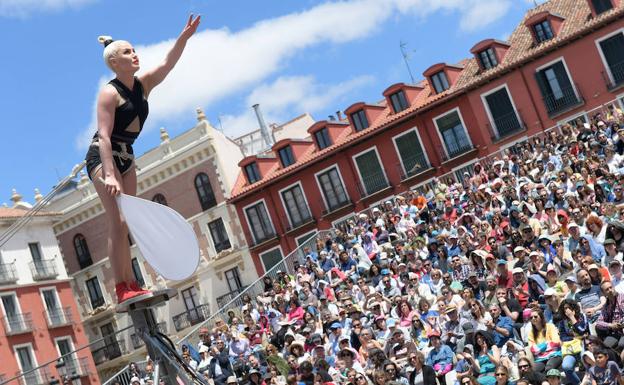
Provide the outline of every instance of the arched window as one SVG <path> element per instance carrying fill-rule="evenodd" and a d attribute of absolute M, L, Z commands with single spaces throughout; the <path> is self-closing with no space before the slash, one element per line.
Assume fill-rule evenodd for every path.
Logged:
<path fill-rule="evenodd" d="M 167 202 L 165 196 L 162 194 L 159 193 L 153 196 L 152 201 L 163 205 L 167 206 Z"/>
<path fill-rule="evenodd" d="M 203 173 L 199 173 L 195 178 L 195 186 L 202 209 L 202 210 L 206 210 L 216 205 L 217 204 L 215 196 L 213 191 L 207 174 Z"/>
<path fill-rule="evenodd" d="M 74 245 L 80 268 L 82 269 L 89 266 L 93 263 L 91 257 L 89 249 L 85 237 L 81 234 L 77 234 L 74 238 Z"/>

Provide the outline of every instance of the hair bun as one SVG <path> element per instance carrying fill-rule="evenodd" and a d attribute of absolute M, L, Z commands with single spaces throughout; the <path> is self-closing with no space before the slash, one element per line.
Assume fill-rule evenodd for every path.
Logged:
<path fill-rule="evenodd" d="M 99 36 L 98 39 L 99 43 L 100 43 L 105 47 L 107 46 L 114 41 L 112 37 L 110 36 L 102 35 L 104 36 Z"/>

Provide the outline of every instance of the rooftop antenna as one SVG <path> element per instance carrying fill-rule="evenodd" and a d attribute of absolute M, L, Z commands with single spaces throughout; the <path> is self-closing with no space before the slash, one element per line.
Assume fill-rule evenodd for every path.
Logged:
<path fill-rule="evenodd" d="M 413 76 L 409 63 L 408 58 L 409 60 L 409 55 L 405 48 L 406 48 L 407 44 L 406 42 L 400 41 L 400 49 L 406 66 L 411 80 L 411 84 L 415 84 L 414 76 Z"/>
<path fill-rule="evenodd" d="M 221 117 L 221 115 L 218 115 L 219 130 L 222 132 L 223 132 L 223 127 Z"/>

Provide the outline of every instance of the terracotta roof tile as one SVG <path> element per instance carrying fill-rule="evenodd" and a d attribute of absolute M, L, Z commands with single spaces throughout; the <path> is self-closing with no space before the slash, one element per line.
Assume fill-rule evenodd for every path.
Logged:
<path fill-rule="evenodd" d="M 15 208 L 10 208 L 0 207 L 0 219 L 16 219 L 21 217 L 27 214 L 28 210 L 21 209 Z M 61 215 L 61 213 L 53 212 L 40 211 L 34 216 L 40 217 Z"/>
<path fill-rule="evenodd" d="M 458 79 L 450 89 L 438 94 L 433 93 L 427 80 L 420 80 L 417 84 L 423 88 L 409 108 L 398 113 L 393 113 L 383 99 L 379 104 L 387 108 L 378 118 L 370 124 L 369 128 L 356 133 L 347 128 L 334 144 L 320 151 L 315 151 L 314 143 L 310 145 L 310 149 L 294 164 L 286 168 L 280 168 L 278 164 L 261 180 L 251 185 L 246 185 L 246 180 L 241 173 L 232 191 L 231 199 L 235 199 L 246 193 L 270 182 L 317 159 L 322 159 L 329 153 L 375 131 L 386 128 L 390 124 L 406 116 L 430 106 L 434 103 L 448 97 L 452 97 L 470 88 L 474 87 L 515 67 L 532 58 L 556 47 L 561 43 L 584 31 L 589 30 L 606 19 L 624 14 L 624 2 L 614 9 L 604 13 L 595 18 L 591 18 L 591 11 L 586 1 L 576 0 L 550 0 L 528 11 L 522 20 L 510 36 L 509 41 L 510 46 L 503 60 L 498 66 L 486 71 L 482 71 L 474 57 L 468 58 L 461 61 L 454 66 L 463 67 Z M 538 45 L 534 44 L 531 32 L 524 22 L 533 15 L 545 11 L 559 15 L 565 19 L 558 35 L 554 38 Z"/>

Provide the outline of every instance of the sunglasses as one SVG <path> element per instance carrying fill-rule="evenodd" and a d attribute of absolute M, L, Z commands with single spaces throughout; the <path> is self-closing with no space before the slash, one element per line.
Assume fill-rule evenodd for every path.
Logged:
<path fill-rule="evenodd" d="M 531 367 L 528 365 L 518 365 L 518 368 L 521 369 L 525 369 Z"/>
<path fill-rule="evenodd" d="M 504 373 L 496 373 L 495 376 L 498 377 L 506 376 L 506 374 Z"/>

